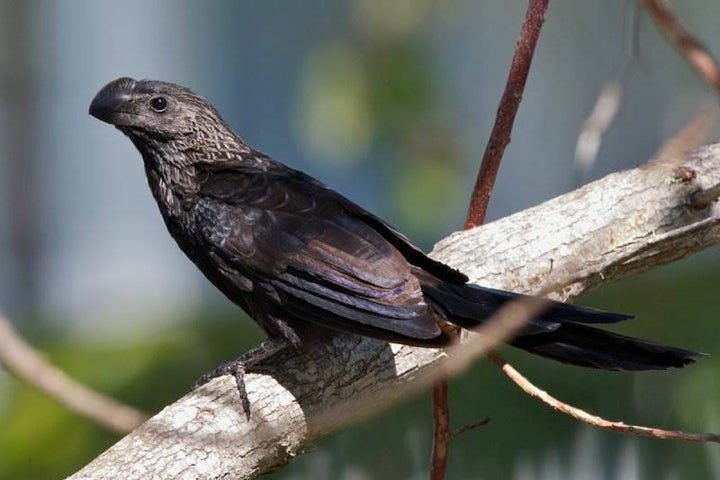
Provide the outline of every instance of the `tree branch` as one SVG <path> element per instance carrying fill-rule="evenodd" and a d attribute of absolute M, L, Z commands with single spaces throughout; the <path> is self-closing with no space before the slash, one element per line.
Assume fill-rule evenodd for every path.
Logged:
<path fill-rule="evenodd" d="M 430 385 L 436 379 L 468 364 L 463 345 L 445 355 L 442 351 L 389 344 L 347 334 L 327 336 L 310 345 L 300 354 L 286 350 L 270 359 L 260 372 L 247 374 L 246 385 L 252 408 L 251 418 L 246 420 L 239 403 L 233 378 L 221 377 L 178 400 L 133 432 L 72 477 L 78 479 L 110 478 L 122 471 L 125 479 L 157 478 L 251 478 L 284 465 L 318 437 L 382 410 L 417 388 Z M 552 297 L 566 300 L 606 282 L 643 271 L 720 243 L 720 208 L 716 202 L 700 210 L 688 207 L 690 194 L 720 184 L 720 143 L 699 149 L 682 158 L 653 162 L 636 169 L 616 173 L 540 205 L 476 229 L 454 233 L 436 245 L 433 256 L 466 272 L 475 283 L 527 293 L 539 293 L 547 284 L 563 286 Z M 472 339 L 473 355 L 495 345 L 485 335 Z M 496 322 L 488 322 L 487 328 L 496 328 Z M 474 345 L 485 342 L 482 349 Z"/>
<path fill-rule="evenodd" d="M 433 434 L 433 439 L 430 470 L 430 480 L 444 480 L 447 466 L 449 447 L 449 443 L 453 435 L 450 425 L 449 404 L 449 386 L 447 378 L 442 378 L 432 386 Z"/>
<path fill-rule="evenodd" d="M 468 210 L 465 228 L 477 227 L 483 223 L 484 218 L 503 154 L 510 141 L 513 123 L 521 101 L 535 49 L 545 17 L 549 0 L 530 0 L 519 37 L 517 41 L 505 89 L 501 98 L 493 128 L 480 167 Z"/>
<path fill-rule="evenodd" d="M 683 23 L 673 12 L 665 0 L 640 0 L 644 8 L 651 16 L 662 33 L 673 43 L 699 75 L 716 93 L 720 93 L 720 67 L 704 45 L 697 40 Z"/>
<path fill-rule="evenodd" d="M 504 92 L 500 101 L 492 131 L 481 163 L 476 182 L 471 195 L 464 228 L 467 229 L 484 224 L 490 197 L 495 183 L 504 151 L 510 140 L 515 117 L 522 97 L 536 47 L 548 7 L 549 0 L 529 0 L 522 27 L 517 40 Z M 435 480 L 444 480 L 447 464 L 448 446 L 451 436 L 447 379 L 441 379 L 433 388 L 433 413 L 434 427 L 430 479 Z"/>
<path fill-rule="evenodd" d="M 124 434 L 133 430 L 146 420 L 147 416 L 133 408 L 92 390 L 78 382 L 51 364 L 34 349 L 24 341 L 6 317 L 0 313 L 0 364 L 20 380 L 36 388 L 72 411 L 89 419 L 114 432 Z"/>
<path fill-rule="evenodd" d="M 560 401 L 531 383 L 500 356 L 491 352 L 488 356 L 503 372 L 527 394 L 552 408 L 577 420 L 592 426 L 617 432 L 666 440 L 678 440 L 696 442 L 720 442 L 720 435 L 712 433 L 697 434 L 635 425 L 629 425 L 619 421 L 610 421 L 589 413 Z"/>

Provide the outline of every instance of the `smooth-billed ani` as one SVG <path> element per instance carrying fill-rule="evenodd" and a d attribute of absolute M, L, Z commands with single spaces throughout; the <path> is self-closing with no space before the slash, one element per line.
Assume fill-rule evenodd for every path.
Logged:
<path fill-rule="evenodd" d="M 308 322 L 393 342 L 430 347 L 445 346 L 452 340 L 445 323 L 474 329 L 516 294 L 467 283 L 467 276 L 428 257 L 394 228 L 312 177 L 277 162 L 241 141 L 209 103 L 188 89 L 166 82 L 120 78 L 104 86 L 90 104 L 90 115 L 115 126 L 128 136 L 142 155 L 149 184 L 169 232 L 181 248 L 212 283 L 253 318 L 271 336 L 300 345 L 302 326 Z M 614 323 L 631 317 L 555 302 L 539 316 L 526 324 L 509 343 L 524 350 L 565 363 L 609 370 L 648 370 L 682 366 L 693 361 L 700 353 L 666 346 L 597 329 L 586 324 Z"/>

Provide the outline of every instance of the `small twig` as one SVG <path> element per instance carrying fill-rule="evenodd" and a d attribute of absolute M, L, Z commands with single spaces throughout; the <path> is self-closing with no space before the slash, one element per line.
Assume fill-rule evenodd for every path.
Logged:
<path fill-rule="evenodd" d="M 515 48 L 504 92 L 500 101 L 495 121 L 481 164 L 471 197 L 464 229 L 468 229 L 484 223 L 490 196 L 495 182 L 504 151 L 510 140 L 515 117 L 520 104 L 537 42 L 544 22 L 549 0 L 529 0 L 528 6 L 523 23 Z M 453 435 L 450 429 L 448 391 L 447 379 L 442 379 L 433 386 L 433 412 L 434 426 L 433 447 L 431 459 L 431 480 L 444 480 L 447 463 L 448 444 Z"/>
<path fill-rule="evenodd" d="M 712 203 L 717 202 L 720 197 L 720 184 L 717 184 L 707 189 L 697 191 L 690 195 L 690 205 L 692 208 L 700 210 L 709 207 Z"/>
<path fill-rule="evenodd" d="M 665 0 L 640 0 L 643 6 L 652 17 L 660 30 L 676 46 L 698 73 L 716 92 L 720 93 L 720 67 L 704 45 L 697 40 L 679 18 L 674 14 Z"/>
<path fill-rule="evenodd" d="M 650 437 L 665 440 L 677 440 L 697 442 L 720 442 L 720 434 L 710 433 L 700 434 L 627 424 L 623 422 L 607 420 L 560 401 L 534 385 L 496 353 L 491 353 L 487 355 L 505 374 L 509 378 L 527 394 L 556 410 L 588 425 L 621 433 Z"/>
<path fill-rule="evenodd" d="M 448 380 L 442 379 L 433 385 L 432 395 L 433 413 L 433 422 L 434 426 L 433 435 L 433 442 L 430 475 L 430 480 L 440 480 L 444 479 L 447 465 L 449 442 L 453 435 L 450 429 L 448 388 Z"/>
<path fill-rule="evenodd" d="M 576 144 L 575 157 L 575 164 L 581 177 L 585 178 L 594 164 L 604 134 L 612 123 L 618 111 L 622 97 L 622 87 L 618 77 L 609 81 L 602 87 L 592 111 L 584 123 Z"/>
<path fill-rule="evenodd" d="M 0 313 L 0 364 L 5 366 L 7 370 L 21 380 L 43 392 L 76 413 L 92 420 L 107 429 L 122 434 L 130 432 L 145 421 L 146 415 L 133 408 L 98 393 L 79 383 L 41 357 L 37 351 L 24 341 L 5 316 Z"/>
<path fill-rule="evenodd" d="M 452 437 L 456 437 L 463 434 L 467 432 L 488 424 L 492 418 L 488 417 L 480 421 L 467 424 L 457 429 L 452 432 Z"/>
<path fill-rule="evenodd" d="M 549 0 L 530 0 L 523 25 L 516 45 L 504 92 L 500 101 L 495 121 L 482 161 L 469 207 L 465 228 L 471 228 L 482 224 L 503 153 L 510 140 L 513 123 L 522 97 L 535 49 L 545 17 Z"/>

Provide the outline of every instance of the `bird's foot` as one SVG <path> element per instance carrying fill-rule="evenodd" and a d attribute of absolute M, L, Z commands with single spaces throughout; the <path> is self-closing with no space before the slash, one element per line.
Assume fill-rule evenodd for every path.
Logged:
<path fill-rule="evenodd" d="M 271 339 L 267 338 L 262 344 L 235 360 L 222 362 L 218 367 L 213 370 L 202 375 L 195 383 L 192 388 L 194 390 L 214 379 L 221 376 L 232 375 L 235 379 L 237 388 L 241 401 L 243 412 L 248 420 L 250 417 L 250 403 L 247 394 L 244 378 L 247 371 L 262 361 L 292 345 L 283 339 Z"/>
<path fill-rule="evenodd" d="M 195 383 L 192 388 L 194 390 L 214 379 L 221 376 L 232 375 L 235 379 L 238 392 L 240 396 L 243 412 L 248 420 L 250 416 L 250 406 L 244 379 L 245 373 L 249 363 L 242 357 L 231 361 L 224 361 L 215 369 L 202 375 Z"/>

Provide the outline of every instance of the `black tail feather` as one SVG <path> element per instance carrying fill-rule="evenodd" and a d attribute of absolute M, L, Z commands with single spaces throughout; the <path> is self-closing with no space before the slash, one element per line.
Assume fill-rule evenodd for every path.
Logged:
<path fill-rule="evenodd" d="M 661 370 L 673 367 L 682 367 L 705 355 L 704 353 L 660 345 L 649 341 L 622 335 L 578 324 L 564 323 L 561 327 L 552 332 L 521 336 L 512 340 L 510 344 L 532 353 L 565 363 L 586 367 L 608 370 L 627 370 L 631 371 L 648 370 Z"/>
<path fill-rule="evenodd" d="M 525 297 L 525 295 L 468 284 L 463 285 L 443 283 L 439 284 L 423 284 L 423 291 L 442 308 L 455 323 L 465 328 L 473 328 L 493 314 L 504 304 L 514 299 Z M 582 306 L 574 305 L 548 300 L 548 305 L 541 317 L 547 322 L 567 322 L 591 324 L 607 324 L 619 322 L 635 318 L 631 315 L 604 311 Z M 550 327 L 546 326 L 541 331 L 545 331 Z"/>
<path fill-rule="evenodd" d="M 595 309 L 550 301 L 549 307 L 538 317 L 531 320 L 509 344 L 535 354 L 568 364 L 608 370 L 658 370 L 687 365 L 705 354 L 698 352 L 667 346 L 598 329 L 585 325 L 614 323 L 633 318 L 629 315 L 601 311 Z M 426 294 L 445 314 L 449 321 L 462 327 L 471 329 L 480 325 L 503 304 L 522 295 L 473 285 L 463 285 L 443 283 L 430 283 L 422 286 Z"/>

